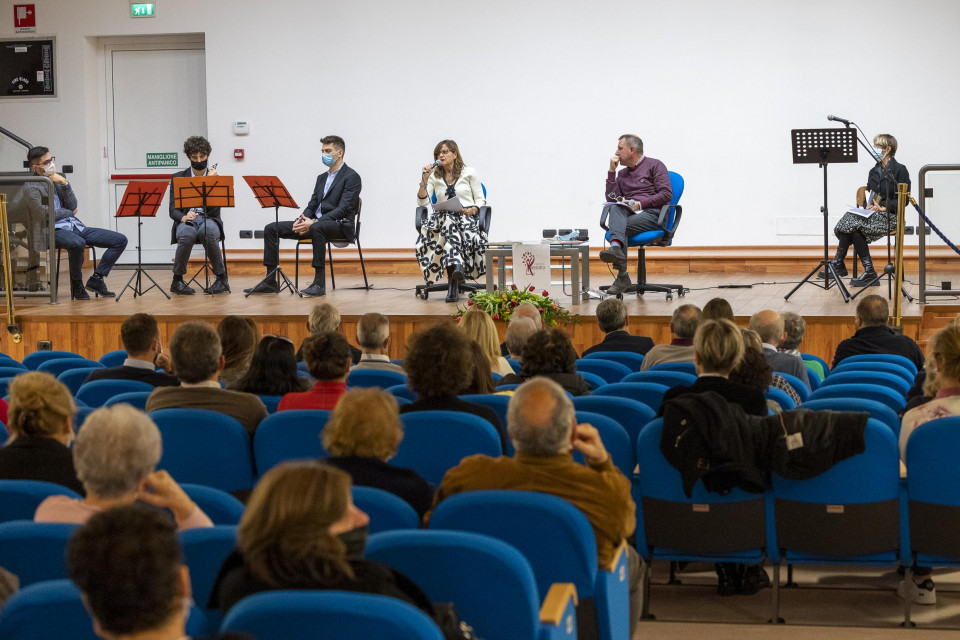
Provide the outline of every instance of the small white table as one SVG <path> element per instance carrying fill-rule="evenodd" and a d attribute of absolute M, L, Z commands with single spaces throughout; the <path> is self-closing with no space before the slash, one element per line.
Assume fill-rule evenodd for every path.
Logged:
<path fill-rule="evenodd" d="M 585 242 L 550 243 L 551 269 L 555 268 L 552 263 L 552 258 L 559 257 L 563 260 L 570 257 L 571 263 L 571 279 L 572 291 L 571 296 L 572 304 L 579 305 L 583 295 L 590 288 L 589 265 L 589 244 Z M 497 260 L 497 288 L 503 290 L 506 286 L 506 259 L 512 257 L 515 243 L 492 242 L 487 244 L 485 255 L 486 285 L 486 291 L 494 291 L 494 261 Z M 564 288 L 566 284 L 565 274 L 562 279 Z M 559 268 L 563 269 L 565 264 L 561 263 Z"/>

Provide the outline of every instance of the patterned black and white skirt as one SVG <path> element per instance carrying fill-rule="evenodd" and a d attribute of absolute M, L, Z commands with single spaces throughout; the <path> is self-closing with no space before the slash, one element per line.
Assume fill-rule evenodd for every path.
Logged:
<path fill-rule="evenodd" d="M 431 212 L 427 216 L 422 226 L 416 244 L 416 256 L 423 272 L 423 277 L 428 284 L 436 283 L 445 277 L 447 267 L 458 263 L 466 278 L 475 279 L 485 275 L 484 254 L 487 241 L 485 232 L 479 228 L 480 217 L 475 215 L 453 215 Z"/>
<path fill-rule="evenodd" d="M 845 213 L 836 225 L 834 231 L 835 235 L 841 233 L 851 233 L 857 231 L 864 235 L 867 243 L 872 243 L 888 234 L 888 220 L 886 216 L 890 216 L 890 230 L 896 230 L 896 219 L 893 214 L 877 211 L 867 219 L 853 213 Z"/>

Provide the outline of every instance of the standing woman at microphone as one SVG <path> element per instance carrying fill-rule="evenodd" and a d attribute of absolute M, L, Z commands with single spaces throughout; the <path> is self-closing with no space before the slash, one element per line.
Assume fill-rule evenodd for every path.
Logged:
<path fill-rule="evenodd" d="M 484 275 L 484 252 L 487 240 L 485 232 L 479 225 L 480 207 L 485 205 L 483 188 L 475 170 L 465 166 L 457 145 L 453 140 L 442 140 L 434 149 L 435 162 L 424 167 L 417 195 L 418 206 L 429 206 L 434 196 L 437 204 L 458 196 L 462 207 L 458 212 L 429 212 L 421 227 L 416 246 L 416 255 L 426 283 L 437 283 L 446 272 L 449 286 L 446 302 L 457 302 L 459 293 L 458 285 L 467 277 L 474 279 Z"/>
<path fill-rule="evenodd" d="M 868 174 L 867 191 L 874 196 L 864 206 L 875 213 L 867 218 L 851 213 L 845 213 L 836 226 L 834 232 L 839 242 L 833 264 L 838 276 L 847 276 L 847 271 L 844 260 L 851 242 L 863 265 L 863 273 L 850 281 L 850 286 L 861 287 L 868 285 L 879 286 L 877 273 L 874 268 L 868 244 L 886 236 L 896 227 L 897 207 L 897 183 L 906 183 L 910 189 L 910 178 L 908 169 L 894 159 L 898 146 L 896 138 L 889 134 L 877 134 L 873 140 L 872 154 L 877 163 Z M 819 277 L 826 277 L 822 271 Z"/>

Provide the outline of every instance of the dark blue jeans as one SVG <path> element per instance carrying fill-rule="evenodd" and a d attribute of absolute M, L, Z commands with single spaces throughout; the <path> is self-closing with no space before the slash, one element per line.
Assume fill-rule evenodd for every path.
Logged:
<path fill-rule="evenodd" d="M 70 280 L 82 280 L 82 265 L 86 245 L 108 249 L 102 254 L 95 272 L 105 278 L 127 246 L 127 238 L 122 234 L 105 229 L 90 227 L 85 227 L 82 232 L 60 229 L 55 229 L 55 241 L 56 247 L 66 249 L 68 253 Z"/>

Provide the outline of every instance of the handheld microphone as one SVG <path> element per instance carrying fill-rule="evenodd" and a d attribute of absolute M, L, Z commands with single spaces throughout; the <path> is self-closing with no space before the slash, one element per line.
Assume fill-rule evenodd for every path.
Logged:
<path fill-rule="evenodd" d="M 433 168 L 434 167 L 437 167 L 441 165 L 441 161 L 438 159 L 432 163 Z"/>
<path fill-rule="evenodd" d="M 832 115 L 828 115 L 827 118 L 830 121 L 836 121 L 840 122 L 844 124 L 848 127 L 853 123 L 849 120 Z"/>

